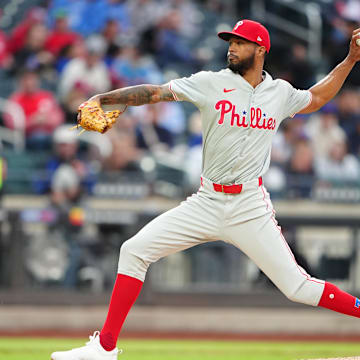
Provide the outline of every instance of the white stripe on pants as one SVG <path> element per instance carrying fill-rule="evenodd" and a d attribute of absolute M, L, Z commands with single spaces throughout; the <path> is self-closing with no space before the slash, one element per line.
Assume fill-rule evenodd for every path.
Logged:
<path fill-rule="evenodd" d="M 290 300 L 316 306 L 320 300 L 324 287 L 324 281 L 312 278 L 297 264 L 291 251 L 287 244 L 275 219 L 272 205 L 269 195 L 263 186 L 259 186 L 258 179 L 244 184 L 241 194 L 227 194 L 215 192 L 209 180 L 203 178 L 203 184 L 197 193 L 191 196 L 177 207 L 166 212 L 151 221 L 134 236 L 122 245 L 119 260 L 118 273 L 128 275 L 144 281 L 149 265 L 163 257 L 205 242 L 220 240 L 233 244 L 249 257 L 272 281 Z"/>

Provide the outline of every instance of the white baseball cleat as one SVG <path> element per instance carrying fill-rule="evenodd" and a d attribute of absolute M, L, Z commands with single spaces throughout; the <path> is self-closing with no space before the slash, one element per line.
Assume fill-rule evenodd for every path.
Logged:
<path fill-rule="evenodd" d="M 107 351 L 101 346 L 100 341 L 99 331 L 95 331 L 93 335 L 88 337 L 91 339 L 87 342 L 85 346 L 66 351 L 55 352 L 51 354 L 51 360 L 117 360 L 119 354 L 123 351 L 116 348 L 111 351 Z"/>

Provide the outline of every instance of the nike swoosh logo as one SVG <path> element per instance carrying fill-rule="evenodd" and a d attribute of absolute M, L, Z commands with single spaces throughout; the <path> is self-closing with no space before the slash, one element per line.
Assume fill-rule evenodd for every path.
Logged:
<path fill-rule="evenodd" d="M 224 93 L 230 92 L 236 90 L 235 88 L 233 89 L 224 89 L 226 88 L 223 89 Z"/>

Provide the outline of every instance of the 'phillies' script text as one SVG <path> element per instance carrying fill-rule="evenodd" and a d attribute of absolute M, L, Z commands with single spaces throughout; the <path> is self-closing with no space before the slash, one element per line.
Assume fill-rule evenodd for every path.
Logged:
<path fill-rule="evenodd" d="M 230 118 L 230 126 L 236 126 L 245 128 L 249 126 L 253 128 L 269 130 L 274 130 L 276 127 L 276 120 L 271 117 L 267 119 L 265 115 L 259 107 L 258 108 L 250 107 L 250 123 L 246 121 L 248 118 L 247 113 L 245 110 L 240 114 L 235 112 L 235 106 L 230 101 L 226 100 L 219 100 L 215 105 L 215 109 L 220 112 L 220 117 L 217 124 L 222 125 L 224 122 L 226 114 L 231 114 L 227 117 Z"/>

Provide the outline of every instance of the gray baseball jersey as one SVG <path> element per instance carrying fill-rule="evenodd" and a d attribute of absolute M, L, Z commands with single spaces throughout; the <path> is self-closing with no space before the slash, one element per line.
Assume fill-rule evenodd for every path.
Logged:
<path fill-rule="evenodd" d="M 307 90 L 297 90 L 289 83 L 280 79 L 274 80 L 267 72 L 263 72 L 263 81 L 254 89 L 242 76 L 234 74 L 229 68 L 217 72 L 203 71 L 189 77 L 172 80 L 168 85 L 177 101 L 189 101 L 198 107 L 202 115 L 203 139 L 203 156 L 202 173 L 204 177 L 221 184 L 242 183 L 262 176 L 269 168 L 272 139 L 282 120 L 297 113 L 308 105 L 311 101 L 311 92 Z"/>
<path fill-rule="evenodd" d="M 245 253 L 273 282 L 286 296 L 294 301 L 316 306 L 324 289 L 324 281 L 313 278 L 298 265 L 278 225 L 269 195 L 259 178 L 265 173 L 269 165 L 272 138 L 282 120 L 306 107 L 311 100 L 311 91 L 296 90 L 286 81 L 272 79 L 269 74 L 264 73 L 264 79 L 255 89 L 239 75 L 235 75 L 229 70 L 222 70 L 218 72 L 200 72 L 190 77 L 171 81 L 168 86 L 176 99 L 191 101 L 201 110 L 203 122 L 203 171 L 201 185 L 198 191 L 176 207 L 155 218 L 130 239 L 121 246 L 118 273 L 144 280 L 149 265 L 161 258 L 196 245 L 220 239 L 235 246 Z M 215 189 L 214 183 L 226 184 L 240 183 L 241 191 L 232 195 Z"/>

